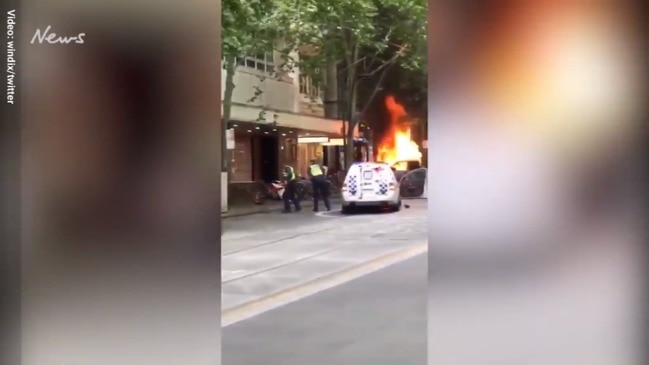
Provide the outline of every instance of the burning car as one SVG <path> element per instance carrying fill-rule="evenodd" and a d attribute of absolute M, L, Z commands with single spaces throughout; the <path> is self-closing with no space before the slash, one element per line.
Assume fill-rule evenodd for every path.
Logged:
<path fill-rule="evenodd" d="M 395 174 L 395 175 L 399 181 L 409 172 L 422 168 L 420 160 L 405 160 L 403 161 L 399 161 L 392 163 L 391 167 Z"/>
<path fill-rule="evenodd" d="M 377 160 L 386 163 L 391 166 L 398 180 L 401 180 L 406 173 L 412 171 L 422 168 L 422 153 L 420 147 L 412 138 L 412 120 L 402 105 L 398 103 L 393 96 L 387 96 L 385 100 L 385 104 L 390 117 L 390 125 L 387 133 L 382 140 L 378 147 Z"/>

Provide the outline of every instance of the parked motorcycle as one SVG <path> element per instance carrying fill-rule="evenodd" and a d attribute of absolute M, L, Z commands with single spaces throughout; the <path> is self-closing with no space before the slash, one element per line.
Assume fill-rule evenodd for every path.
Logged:
<path fill-rule="evenodd" d="M 285 183 L 277 180 L 268 183 L 261 181 L 259 183 L 260 187 L 255 195 L 254 199 L 254 203 L 258 205 L 264 204 L 268 200 L 281 201 L 283 198 L 283 194 L 285 193 L 286 187 Z M 303 200 L 306 194 L 306 187 L 302 182 L 298 181 L 296 185 L 296 195 L 299 200 Z"/>
<path fill-rule="evenodd" d="M 266 200 L 282 200 L 282 197 L 285 190 L 285 184 L 277 180 L 267 183 L 259 180 L 259 189 L 256 193 L 254 199 L 255 204 L 259 205 L 265 203 Z"/>

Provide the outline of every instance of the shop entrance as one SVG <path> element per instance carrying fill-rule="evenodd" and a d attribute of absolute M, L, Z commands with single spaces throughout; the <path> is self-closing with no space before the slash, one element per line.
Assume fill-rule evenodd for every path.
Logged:
<path fill-rule="evenodd" d="M 255 170 L 258 172 L 258 179 L 266 182 L 270 182 L 274 180 L 279 180 L 278 172 L 279 170 L 279 164 L 278 141 L 277 137 L 271 136 L 260 136 L 258 141 L 258 151 L 256 151 L 258 166 Z"/>

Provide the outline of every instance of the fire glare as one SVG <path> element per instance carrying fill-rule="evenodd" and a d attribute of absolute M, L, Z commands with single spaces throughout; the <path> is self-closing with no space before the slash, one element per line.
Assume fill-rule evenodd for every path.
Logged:
<path fill-rule="evenodd" d="M 422 154 L 418 145 L 412 140 L 411 135 L 412 120 L 408 115 L 403 106 L 398 103 L 393 96 L 387 96 L 385 100 L 386 107 L 390 116 L 390 125 L 387 133 L 381 142 L 378 148 L 377 160 L 393 165 L 398 162 L 401 162 L 395 166 L 398 170 L 407 165 L 406 161 L 417 161 L 421 164 Z"/>

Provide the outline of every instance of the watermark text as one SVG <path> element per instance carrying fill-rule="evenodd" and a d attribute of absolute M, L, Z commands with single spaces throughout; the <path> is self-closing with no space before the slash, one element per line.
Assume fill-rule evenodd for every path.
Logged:
<path fill-rule="evenodd" d="M 75 36 L 61 36 L 51 31 L 51 25 L 48 25 L 44 31 L 37 29 L 30 43 L 33 44 L 37 42 L 39 44 L 47 43 L 52 44 L 68 44 L 72 43 L 79 44 L 84 44 L 85 33 L 80 33 Z"/>
<path fill-rule="evenodd" d="M 16 96 L 16 83 L 15 79 L 16 75 L 16 54 L 15 41 L 16 19 L 16 9 L 7 12 L 6 50 L 6 86 L 6 102 L 9 104 L 14 104 Z"/>

